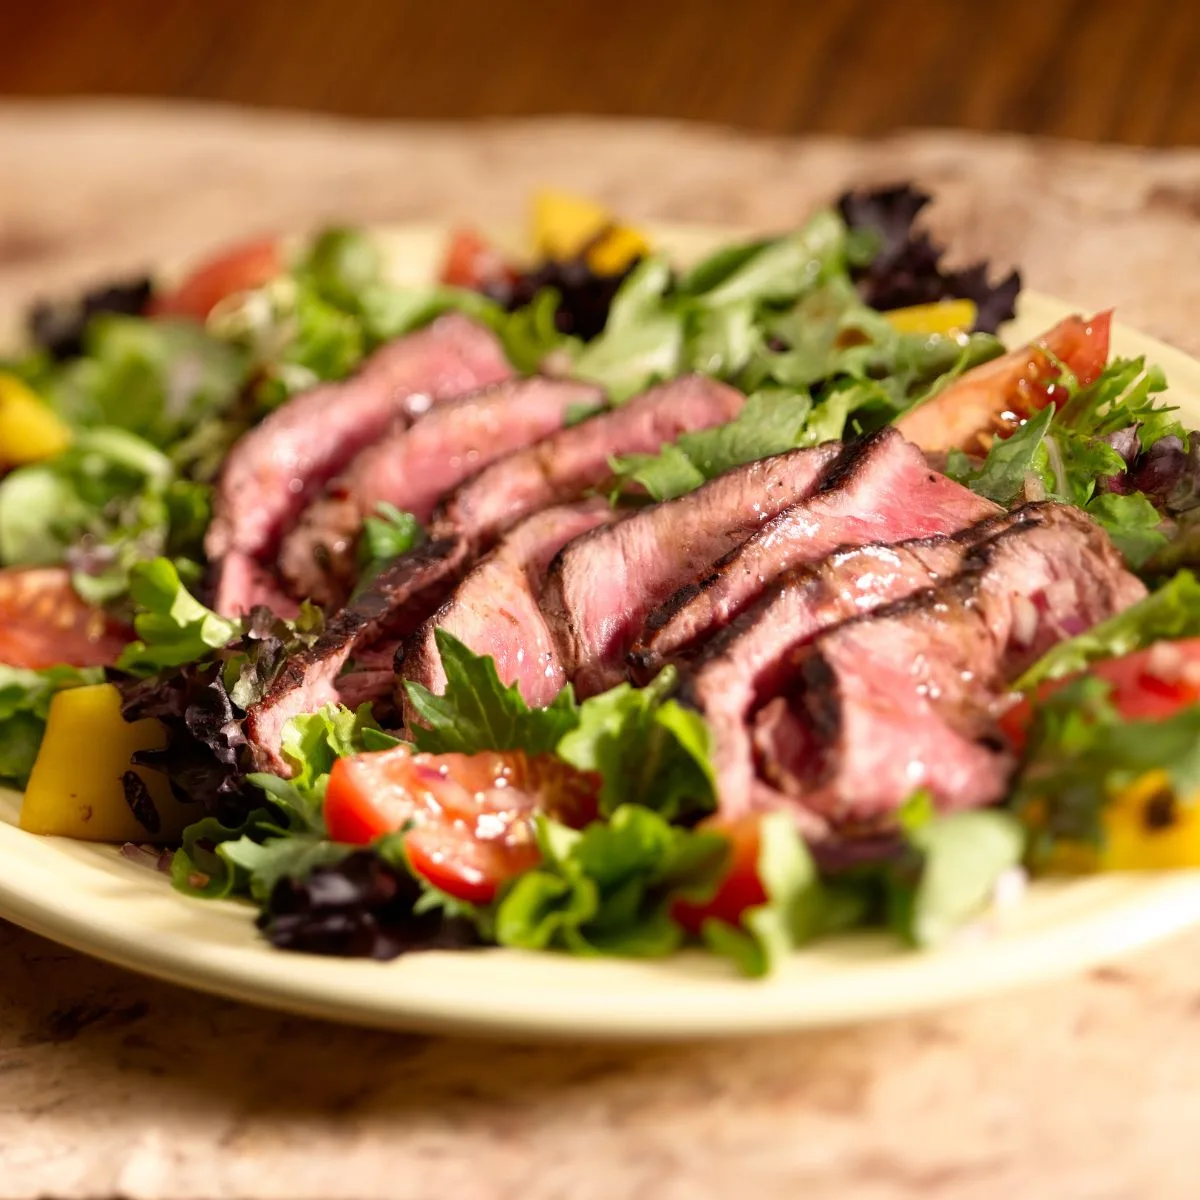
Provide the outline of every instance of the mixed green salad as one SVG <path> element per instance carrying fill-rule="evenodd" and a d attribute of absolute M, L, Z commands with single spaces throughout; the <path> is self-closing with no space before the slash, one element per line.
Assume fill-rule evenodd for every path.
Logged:
<path fill-rule="evenodd" d="M 79 746 L 77 769 L 97 776 L 94 804 L 122 810 L 103 829 L 195 897 L 242 897 L 257 906 L 263 933 L 280 948 L 388 958 L 404 950 L 486 944 L 587 954 L 659 955 L 699 942 L 757 976 L 808 940 L 849 927 L 887 927 L 910 945 L 934 945 L 987 915 L 999 885 L 1025 868 L 1200 864 L 1200 674 L 1200 597 L 1190 572 L 1199 502 L 1196 441 L 1161 399 L 1167 381 L 1142 359 L 1107 362 L 1107 320 L 1098 370 L 1082 381 L 1070 353 L 1042 345 L 1056 382 L 1011 433 L 940 455 L 945 474 L 1002 505 L 1049 498 L 1087 511 L 1152 588 L 1147 599 L 1054 649 L 1019 681 L 1003 724 L 1021 760 L 1011 796 L 1002 805 L 945 815 L 918 789 L 889 826 L 848 845 L 814 848 L 784 812 L 722 821 L 705 718 L 680 699 L 676 669 L 578 701 L 569 685 L 548 708 L 530 708 L 489 659 L 439 630 L 445 693 L 409 684 L 407 700 L 421 719 L 397 734 L 387 713 L 333 706 L 291 720 L 282 737 L 290 778 L 258 770 L 241 722 L 294 655 L 316 643 L 328 617 L 310 603 L 288 620 L 262 610 L 232 618 L 207 607 L 204 537 L 222 461 L 239 437 L 300 392 L 350 375 L 370 352 L 453 309 L 493 329 L 515 369 L 595 381 L 617 407 L 655 382 L 695 370 L 732 384 L 749 398 L 734 421 L 612 462 L 611 502 L 629 507 L 684 495 L 730 468 L 788 450 L 874 431 L 931 402 L 1006 350 L 996 331 L 1014 313 L 1018 276 L 991 282 L 985 265 L 954 272 L 915 220 L 927 197 L 906 187 L 848 194 L 789 233 L 731 244 L 681 271 L 636 231 L 570 198 L 542 198 L 533 266 L 514 265 L 469 230 L 452 237 L 441 280 L 422 287 L 393 285 L 369 232 L 330 228 L 294 248 L 274 239 L 238 248 L 170 288 L 136 279 L 30 313 L 30 347 L 0 365 L 0 779 L 28 790 L 23 824 L 40 831 L 95 836 L 59 808 L 64 768 L 53 747 Z M 413 514 L 384 506 L 366 522 L 361 565 L 366 580 L 424 537 Z M 432 787 L 445 821 L 421 824 L 412 797 Z M 499 848 L 476 832 L 492 816 L 510 834 Z"/>

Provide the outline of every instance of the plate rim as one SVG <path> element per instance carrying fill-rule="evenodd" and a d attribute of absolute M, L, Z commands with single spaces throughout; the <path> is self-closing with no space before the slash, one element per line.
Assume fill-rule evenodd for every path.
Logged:
<path fill-rule="evenodd" d="M 1092 896 L 1092 908 L 1010 937 L 1008 925 L 1022 910 L 1005 915 L 997 938 L 913 953 L 894 946 L 873 963 L 880 938 L 861 933 L 798 951 L 778 975 L 758 982 L 737 977 L 728 965 L 696 950 L 653 963 L 501 949 L 421 952 L 384 964 L 276 951 L 253 932 L 253 909 L 234 901 L 206 901 L 176 894 L 166 879 L 121 857 L 118 847 L 30 835 L 15 826 L 19 795 L 0 789 L 0 917 L 79 952 L 173 984 L 277 1010 L 376 1028 L 478 1035 L 659 1041 L 766 1034 L 901 1016 L 1068 976 L 1200 924 L 1200 871 L 1096 876 L 1060 884 L 1037 881 L 1032 895 L 1070 903 Z M 1115 321 L 1112 334 L 1122 353 L 1144 353 L 1160 365 L 1200 418 L 1200 361 L 1174 346 Z M 451 225 L 440 221 L 375 227 L 391 263 L 426 272 Z M 648 232 L 665 251 L 683 257 L 741 233 L 732 227 L 654 223 Z M 1017 327 L 1047 324 L 1080 308 L 1035 291 L 1022 294 Z M 850 1006 L 838 1008 L 838 984 L 866 972 Z M 199 939 L 185 927 L 198 922 L 200 928 L 236 930 L 233 941 Z M 100 884 L 112 878 L 115 864 L 125 885 L 114 900 Z M 184 913 L 182 929 L 154 929 L 154 920 L 173 922 Z M 490 981 L 486 1012 L 476 999 Z M 533 976 L 523 987 L 508 975 Z"/>

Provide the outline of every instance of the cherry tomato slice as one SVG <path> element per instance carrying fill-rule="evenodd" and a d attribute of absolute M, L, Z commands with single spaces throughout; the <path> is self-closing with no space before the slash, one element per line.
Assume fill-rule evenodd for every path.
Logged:
<path fill-rule="evenodd" d="M 323 807 L 327 829 L 334 841 L 365 845 L 383 835 L 410 826 L 405 843 L 413 869 L 450 894 L 479 904 L 490 901 L 501 884 L 539 861 L 531 818 L 540 810 L 579 828 L 595 816 L 598 779 L 547 755 L 529 757 L 519 752 L 435 755 L 415 753 L 403 746 L 389 750 L 340 759 L 332 770 Z"/>
<path fill-rule="evenodd" d="M 1128 655 L 1094 663 L 1087 672 L 1113 685 L 1109 699 L 1124 720 L 1164 720 L 1183 708 L 1200 702 L 1200 637 L 1171 642 L 1161 642 Z M 1001 729 L 1018 752 L 1024 747 L 1027 728 L 1032 717 L 1033 706 L 1029 698 L 1022 698 L 1000 718 Z M 1037 700 L 1043 700 L 1070 682 L 1069 678 L 1047 682 L 1037 689 Z"/>
<path fill-rule="evenodd" d="M 759 833 L 760 815 L 749 814 L 727 824 L 718 817 L 711 817 L 700 823 L 698 829 L 723 835 L 731 841 L 731 858 L 728 870 L 712 899 L 701 905 L 678 900 L 672 907 L 672 916 L 689 934 L 698 935 L 704 920 L 713 917 L 736 926 L 745 910 L 765 902 L 766 894 L 757 873 L 760 842 Z"/>
<path fill-rule="evenodd" d="M 106 613 L 82 600 L 71 586 L 69 573 L 63 568 L 13 568 L 0 571 L 0 664 L 37 670 L 57 665 L 84 667 L 113 665 L 133 631 L 108 617 Z"/>
<path fill-rule="evenodd" d="M 151 315 L 184 317 L 203 322 L 218 303 L 230 295 L 260 287 L 283 272 L 285 264 L 279 243 L 273 239 L 261 239 L 235 246 L 198 267 L 173 289 L 152 298 L 149 308 Z"/>
<path fill-rule="evenodd" d="M 441 281 L 448 285 L 477 290 L 482 290 L 491 284 L 511 282 L 516 278 L 516 273 L 504 260 L 501 254 L 473 229 L 463 228 L 453 233 L 440 275 Z"/>

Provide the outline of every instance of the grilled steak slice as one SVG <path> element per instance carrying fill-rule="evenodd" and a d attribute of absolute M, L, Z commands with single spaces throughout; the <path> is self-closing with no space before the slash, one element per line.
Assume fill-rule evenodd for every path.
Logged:
<path fill-rule="evenodd" d="M 491 655 L 503 684 L 516 683 L 529 706 L 547 706 L 567 682 L 538 604 L 546 570 L 553 556 L 570 540 L 617 517 L 605 499 L 597 498 L 575 505 L 550 508 L 530 517 L 504 536 L 495 549 L 469 572 L 450 599 L 407 640 L 395 664 L 400 681 L 414 681 L 439 694 L 445 690 L 446 679 L 436 647 L 435 628 L 444 628 L 477 653 Z"/>
<path fill-rule="evenodd" d="M 290 776 L 291 768 L 280 756 L 281 733 L 288 719 L 339 701 L 339 677 L 351 659 L 388 638 L 397 639 L 409 634 L 447 595 L 464 572 L 468 548 L 460 538 L 429 542 L 389 565 L 356 600 L 336 615 L 313 647 L 292 657 L 261 702 L 248 712 L 244 728 L 260 767 Z M 359 678 L 353 682 L 358 703 L 391 691 L 391 672 L 376 672 L 377 691 Z"/>
<path fill-rule="evenodd" d="M 1008 682 L 1055 643 L 1115 614 L 1146 594 L 1143 585 L 1129 573 L 1106 535 L 1078 510 L 1048 503 L 1019 523 L 974 547 L 954 579 L 828 631 L 796 655 L 794 679 L 756 717 L 754 735 L 763 777 L 787 796 L 836 825 L 887 820 L 916 788 L 928 788 L 940 810 L 990 804 L 1003 794 L 1013 763 L 996 731 L 994 716 Z"/>
<path fill-rule="evenodd" d="M 836 551 L 817 564 L 794 569 L 772 584 L 761 598 L 702 646 L 685 667 L 680 697 L 704 714 L 713 736 L 712 758 L 722 813 L 736 817 L 754 804 L 754 761 L 752 741 L 747 722 L 752 711 L 779 693 L 786 682 L 793 653 L 829 628 L 935 585 L 956 575 L 972 546 L 1030 518 L 1031 507 L 975 524 L 953 536 L 910 540 L 891 546 L 875 544 Z"/>
<path fill-rule="evenodd" d="M 362 449 L 383 434 L 395 422 L 407 422 L 439 400 L 473 390 L 512 376 L 498 341 L 489 331 L 454 313 L 438 319 L 426 329 L 384 346 L 369 358 L 355 376 L 343 382 L 324 385 L 297 396 L 240 439 L 228 456 L 217 488 L 214 517 L 206 536 L 206 553 L 216 562 L 234 549 L 262 561 L 272 554 L 280 537 L 308 501 Z"/>
<path fill-rule="evenodd" d="M 427 522 L 439 498 L 492 461 L 537 442 L 559 429 L 571 413 L 603 405 L 602 389 L 589 384 L 534 378 L 508 381 L 445 402 L 408 427 L 397 429 L 360 452 L 304 513 L 283 542 L 279 566 L 296 594 L 328 604 L 344 599 L 354 581 L 357 538 L 363 522 L 383 501 L 414 514 L 421 522 Z"/>
<path fill-rule="evenodd" d="M 215 566 L 211 607 L 227 616 L 245 615 L 257 606 L 264 605 L 280 617 L 292 618 L 299 612 L 299 605 L 284 591 L 283 586 L 271 570 L 240 551 L 231 551 Z"/>
<path fill-rule="evenodd" d="M 819 561 L 838 548 L 949 534 L 1000 512 L 996 505 L 930 469 L 919 449 L 908 442 L 892 427 L 846 447 L 813 497 L 786 508 L 718 562 L 712 573 L 699 583 L 681 589 L 648 617 L 645 634 L 633 651 L 644 668 L 653 668 L 727 623 L 761 594 L 766 585 L 792 567 Z"/>
<path fill-rule="evenodd" d="M 732 469 L 685 495 L 641 510 L 620 523 L 573 541 L 552 562 L 541 603 L 567 675 L 584 697 L 609 688 L 626 677 L 625 655 L 642 627 L 644 616 L 658 603 L 707 571 L 718 558 L 744 541 L 775 514 L 815 492 L 824 471 L 836 459 L 841 446 L 834 444 L 797 450 Z"/>
<path fill-rule="evenodd" d="M 685 432 L 713 427 L 734 419 L 745 400 L 736 390 L 703 376 L 685 376 L 649 390 L 625 404 L 555 434 L 488 467 L 450 496 L 435 515 L 432 527 L 434 537 L 465 536 L 478 549 L 488 549 L 500 533 L 528 515 L 554 505 L 575 501 L 611 478 L 610 457 L 636 453 L 655 453 Z"/>

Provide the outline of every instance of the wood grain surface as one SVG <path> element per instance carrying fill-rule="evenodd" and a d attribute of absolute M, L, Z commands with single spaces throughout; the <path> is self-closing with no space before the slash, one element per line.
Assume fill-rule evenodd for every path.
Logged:
<path fill-rule="evenodd" d="M 617 1200 L 687 1200 L 745 1195 L 775 1200 L 1196 1200 L 1191 1144 L 1200 1116 L 1200 931 L 1075 979 L 925 1016 L 809 1035 L 667 1047 L 505 1044 L 371 1033 L 287 1017 L 145 981 L 0 923 L 0 1200 Z M 787 224 L 849 183 L 915 178 L 938 195 L 931 220 L 960 256 L 1019 262 L 1032 285 L 1092 308 L 1114 303 L 1123 319 L 1200 354 L 1200 151 L 1134 151 L 961 134 L 913 134 L 867 144 L 841 139 L 780 140 L 667 124 L 549 121 L 430 128 L 155 105 L 0 104 L 0 312 L 33 295 L 201 250 L 253 228 L 302 229 L 322 220 L 517 219 L 534 184 L 551 181 L 598 196 L 636 219 L 726 221 L 764 230 Z"/>
<path fill-rule="evenodd" d="M 950 126 L 1161 146 L 1200 145 L 1200 3 L 1188 0 L 693 0 L 208 0 L 1 0 L 0 93 L 35 96 L 106 94 L 173 97 L 301 108 L 365 117 L 452 119 L 563 113 L 670 117 L 724 123 L 762 132 L 789 134 L 820 132 L 873 136 L 912 126 Z"/>

